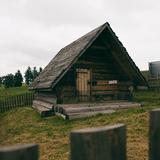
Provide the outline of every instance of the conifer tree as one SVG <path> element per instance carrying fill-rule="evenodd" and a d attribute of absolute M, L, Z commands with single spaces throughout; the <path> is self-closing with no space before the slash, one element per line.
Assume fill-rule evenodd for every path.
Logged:
<path fill-rule="evenodd" d="M 22 87 L 23 79 L 22 75 L 19 69 L 15 74 L 14 79 L 14 86 L 16 87 L 20 87 L 21 85 Z"/>
<path fill-rule="evenodd" d="M 39 74 L 36 67 L 33 67 L 33 72 L 32 70 L 33 77 L 33 81 Z"/>
<path fill-rule="evenodd" d="M 13 74 L 9 74 L 5 76 L 4 79 L 3 83 L 4 83 L 5 88 L 13 87 L 14 85 L 14 75 Z"/>
<path fill-rule="evenodd" d="M 43 69 L 42 68 L 41 66 L 39 69 L 39 73 L 41 73 Z"/>
<path fill-rule="evenodd" d="M 25 76 L 25 82 L 27 85 L 31 84 L 31 83 L 33 80 L 33 74 L 30 66 L 29 66 L 26 71 L 25 74 L 24 78 Z"/>

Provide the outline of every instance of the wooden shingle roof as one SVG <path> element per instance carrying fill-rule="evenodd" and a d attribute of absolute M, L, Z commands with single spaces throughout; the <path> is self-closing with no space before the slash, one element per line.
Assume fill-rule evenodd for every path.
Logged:
<path fill-rule="evenodd" d="M 78 59 L 90 46 L 99 35 L 106 29 L 111 33 L 114 39 L 124 53 L 125 58 L 127 58 L 129 64 L 134 72 L 134 74 L 136 73 L 139 84 L 145 85 L 146 84 L 147 84 L 145 79 L 140 72 L 138 68 L 135 64 L 131 58 L 128 54 L 126 50 L 118 39 L 118 38 L 112 30 L 109 24 L 107 22 L 99 27 L 88 33 L 77 40 L 73 42 L 67 46 L 61 49 L 58 53 L 50 62 L 44 69 L 41 73 L 34 81 L 30 86 L 29 89 L 38 90 L 51 90 L 60 80 L 64 75 L 70 68 Z"/>

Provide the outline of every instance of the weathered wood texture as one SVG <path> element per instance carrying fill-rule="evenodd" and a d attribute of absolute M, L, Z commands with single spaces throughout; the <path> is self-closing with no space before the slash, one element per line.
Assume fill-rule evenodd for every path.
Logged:
<path fill-rule="evenodd" d="M 156 110 L 152 110 L 150 113 L 150 117 L 149 132 L 149 160 L 160 160 L 160 109 L 154 109 Z"/>
<path fill-rule="evenodd" d="M 42 118 L 43 117 L 48 117 L 54 115 L 54 107 L 53 109 L 51 105 L 50 109 L 49 107 L 45 107 L 49 105 L 47 104 L 48 105 L 44 104 L 46 105 L 42 104 L 45 102 L 39 102 L 41 101 L 34 100 L 33 103 L 32 107 L 36 109 Z"/>
<path fill-rule="evenodd" d="M 58 98 L 58 102 L 67 103 L 67 102 L 90 101 L 104 101 L 114 99 L 129 99 L 128 96 L 130 92 L 129 91 L 129 87 L 131 83 L 128 83 L 129 81 L 126 76 L 126 75 L 121 68 L 114 63 L 112 62 L 114 61 L 112 56 L 108 50 L 107 51 L 107 47 L 106 50 L 98 50 L 88 49 L 78 60 L 71 68 L 67 74 L 63 77 L 60 83 L 56 86 L 56 90 Z M 93 45 L 97 44 L 95 43 L 100 43 L 99 47 L 105 48 L 101 43 L 99 39 L 97 39 Z M 110 81 L 117 81 L 117 83 L 110 83 Z M 64 88 L 69 88 L 67 89 Z"/>
<path fill-rule="evenodd" d="M 42 91 L 50 91 L 50 92 L 54 91 L 58 99 L 57 100 L 58 103 L 76 103 L 80 101 L 104 101 L 114 99 L 129 99 L 129 92 L 127 84 L 120 86 L 119 82 L 124 82 L 130 81 L 134 83 L 134 85 L 143 85 L 147 84 L 145 79 L 142 75 L 138 68 L 135 64 L 118 38 L 113 31 L 108 23 L 106 23 L 85 35 L 80 38 L 67 46 L 61 49 L 59 53 L 54 57 L 41 73 L 30 86 L 30 88 L 39 92 Z M 109 81 L 111 80 L 117 80 L 118 84 L 100 84 L 99 81 Z M 78 70 L 88 70 L 88 74 L 76 72 Z M 67 90 L 63 88 L 70 88 Z M 120 92 L 123 91 L 123 93 Z"/>
<path fill-rule="evenodd" d="M 34 99 L 32 107 L 36 109 L 39 113 L 41 117 L 46 117 L 54 115 L 54 108 L 57 102 L 57 98 L 55 94 L 52 92 L 37 92 L 35 96 L 35 99 Z"/>
<path fill-rule="evenodd" d="M 14 108 L 17 107 L 32 106 L 34 97 L 34 93 L 25 93 L 27 94 L 23 94 L 9 97 L 5 99 L 0 101 L 0 112 L 4 112 Z"/>
<path fill-rule="evenodd" d="M 37 79 L 31 84 L 30 89 L 42 89 L 47 88 L 52 89 L 61 79 L 70 68 L 77 59 L 90 45 L 100 34 L 106 27 L 109 24 L 105 24 L 95 29 L 77 40 L 65 47 L 60 50 L 59 52 L 51 61 L 45 68 L 41 73 Z M 60 64 L 64 63 L 63 64 L 63 65 Z"/>
<path fill-rule="evenodd" d="M 18 145 L 10 147 L 6 147 L 0 148 L 0 160 L 38 160 L 39 158 L 39 148 L 37 144 L 29 144 L 25 145 Z"/>
<path fill-rule="evenodd" d="M 70 159 L 73 160 L 126 160 L 126 129 L 125 125 L 121 124 L 117 124 L 117 125 L 103 127 L 101 128 L 89 128 L 71 132 L 70 138 L 71 144 L 71 152 Z"/>
<path fill-rule="evenodd" d="M 35 100 L 39 100 L 43 101 L 47 103 L 56 104 L 57 102 L 57 98 L 55 94 L 56 93 L 50 92 L 37 92 L 35 95 Z"/>
<path fill-rule="evenodd" d="M 141 106 L 142 105 L 138 103 L 126 102 L 119 102 L 115 103 L 111 103 L 93 104 L 67 104 L 57 105 L 55 108 L 55 112 L 58 113 L 67 119 L 71 120 L 72 119 L 82 118 L 87 117 L 94 116 L 98 114 L 109 114 L 113 113 L 117 110 L 132 108 L 136 108 Z"/>

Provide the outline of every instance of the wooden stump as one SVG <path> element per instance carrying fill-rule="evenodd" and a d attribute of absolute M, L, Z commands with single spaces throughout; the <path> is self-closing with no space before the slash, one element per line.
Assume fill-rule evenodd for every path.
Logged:
<path fill-rule="evenodd" d="M 150 117 L 149 132 L 149 160 L 160 160 L 160 109 L 155 109 L 150 112 Z"/>
<path fill-rule="evenodd" d="M 28 144 L 26 145 L 18 145 L 10 147 L 6 147 L 0 148 L 0 160 L 38 160 L 39 156 L 38 147 L 38 145 L 34 144 Z"/>
<path fill-rule="evenodd" d="M 91 128 L 79 130 L 71 132 L 70 138 L 71 144 L 71 152 L 70 159 L 73 160 L 126 160 L 126 129 L 125 125 L 121 124 L 117 124 L 117 125 L 101 127 L 102 128 Z"/>

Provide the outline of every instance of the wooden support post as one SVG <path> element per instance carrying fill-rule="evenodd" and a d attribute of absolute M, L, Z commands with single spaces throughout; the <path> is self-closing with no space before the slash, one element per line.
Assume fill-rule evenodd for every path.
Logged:
<path fill-rule="evenodd" d="M 150 114 L 149 132 L 149 160 L 160 160 L 160 109 L 155 109 L 151 111 Z"/>
<path fill-rule="evenodd" d="M 6 147 L 0 148 L 0 160 L 38 160 L 39 158 L 39 156 L 38 145 L 34 144 L 28 144 L 26 145 L 18 145 L 10 147 Z"/>
<path fill-rule="evenodd" d="M 70 159 L 73 160 L 126 160 L 126 128 L 124 124 L 117 124 L 117 125 L 101 127 L 102 128 L 91 128 L 79 130 L 71 132 L 70 138 L 71 144 L 71 152 Z"/>

